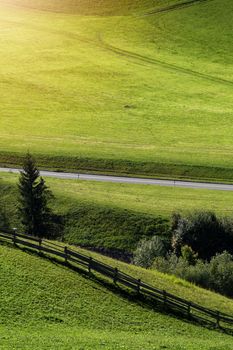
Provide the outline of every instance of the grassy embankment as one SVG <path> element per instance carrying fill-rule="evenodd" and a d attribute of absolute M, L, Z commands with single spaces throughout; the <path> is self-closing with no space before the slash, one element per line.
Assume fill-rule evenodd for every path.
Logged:
<path fill-rule="evenodd" d="M 210 350 L 214 349 L 223 350 L 232 350 L 232 337 L 184 322 L 171 316 L 161 314 L 146 307 L 132 297 L 127 298 L 124 294 L 92 279 L 87 278 L 68 269 L 28 253 L 23 252 L 12 247 L 0 246 L 0 253 L 1 281 L 0 285 L 1 307 L 0 311 L 1 347 L 5 349 L 49 349 L 75 349 L 79 350 L 120 349 L 144 349 L 157 350 L 161 349 L 182 350 Z M 174 287 L 174 291 L 185 297 L 202 302 L 209 307 L 215 307 L 232 313 L 233 309 L 232 301 L 216 294 L 194 287 L 185 282 L 156 273 L 122 264 L 120 268 L 135 275 L 138 274 L 144 278 L 160 286 L 165 285 L 171 289 L 171 282 Z M 98 256 L 98 258 L 111 263 L 116 263 L 111 260 Z"/>
<path fill-rule="evenodd" d="M 105 183 L 91 182 L 72 180 L 63 180 L 46 178 L 47 183 L 55 195 L 54 208 L 55 212 L 66 216 L 65 226 L 65 239 L 70 242 L 82 245 L 96 247 L 102 247 L 106 249 L 116 249 L 129 252 L 133 251 L 137 243 L 145 234 L 149 236 L 161 230 L 158 217 L 169 219 L 172 212 L 179 211 L 184 212 L 199 209 L 216 211 L 220 215 L 226 215 L 231 216 L 233 209 L 233 196 L 232 192 L 187 189 L 140 185 Z M 11 220 L 12 226 L 20 227 L 17 217 L 17 202 L 16 175 L 0 173 L 0 186 L 1 206 L 5 207 L 7 213 Z"/>
<path fill-rule="evenodd" d="M 124 173 L 233 181 L 232 163 L 232 97 L 233 89 L 232 56 L 232 0 L 203 1 L 184 8 L 143 17 L 138 15 L 154 8 L 158 9 L 181 2 L 176 0 L 114 1 L 45 1 L 7 0 L 0 3 L 0 30 L 1 34 L 0 49 L 1 82 L 0 163 L 19 165 L 21 156 L 29 149 L 38 157 L 40 165 L 47 168 Z"/>

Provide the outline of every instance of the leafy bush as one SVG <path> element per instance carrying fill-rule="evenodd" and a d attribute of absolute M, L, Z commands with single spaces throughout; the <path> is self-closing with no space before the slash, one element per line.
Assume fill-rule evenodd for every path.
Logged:
<path fill-rule="evenodd" d="M 211 259 L 210 262 L 205 262 L 201 260 L 197 260 L 196 265 L 190 265 L 189 262 L 182 257 L 178 257 L 173 253 L 169 255 L 165 258 L 163 257 L 159 257 L 154 260 L 153 267 L 162 272 L 167 273 L 173 274 L 198 285 L 205 288 L 210 289 L 230 297 L 233 297 L 233 256 L 226 251 L 221 254 L 218 254 Z"/>
<path fill-rule="evenodd" d="M 190 265 L 195 265 L 197 261 L 198 255 L 198 254 L 193 251 L 192 248 L 187 245 L 186 245 L 181 248 L 181 255 L 184 260 Z"/>
<path fill-rule="evenodd" d="M 134 254 L 133 261 L 135 265 L 141 266 L 147 268 L 151 266 L 155 258 L 159 256 L 164 256 L 166 251 L 165 246 L 161 238 L 157 236 L 153 236 L 151 240 L 144 239 L 140 241 Z"/>
<path fill-rule="evenodd" d="M 211 261 L 209 265 L 209 270 L 211 278 L 211 283 L 210 287 L 212 287 L 217 291 L 221 293 L 223 293 L 230 296 L 233 296 L 233 288 L 232 290 L 233 284 L 233 256 L 226 252 L 224 252 L 224 253 L 216 255 Z"/>
<path fill-rule="evenodd" d="M 182 217 L 176 214 L 173 217 L 172 229 L 173 227 L 172 244 L 173 250 L 177 255 L 181 255 L 181 246 L 187 245 L 191 247 L 194 252 L 198 253 L 199 258 L 210 260 L 212 256 L 218 253 L 221 253 L 226 250 L 233 254 L 233 223 L 232 219 L 224 218 L 218 218 L 214 212 L 198 212 L 195 212 L 185 217 Z"/>

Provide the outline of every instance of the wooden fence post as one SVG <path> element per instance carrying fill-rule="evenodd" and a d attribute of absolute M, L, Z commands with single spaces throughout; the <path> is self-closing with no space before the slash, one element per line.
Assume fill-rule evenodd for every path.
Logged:
<path fill-rule="evenodd" d="M 165 290 L 163 290 L 163 303 L 165 309 L 167 305 L 167 294 Z"/>
<path fill-rule="evenodd" d="M 137 290 L 137 294 L 141 294 L 140 293 L 141 279 L 138 279 Z"/>
<path fill-rule="evenodd" d="M 66 246 L 64 248 L 65 258 L 65 262 L 67 265 L 68 261 L 68 250 Z"/>
<path fill-rule="evenodd" d="M 16 233 L 17 229 L 15 228 L 13 228 L 13 244 L 16 245 Z"/>
<path fill-rule="evenodd" d="M 117 283 L 118 275 L 118 270 L 116 267 L 115 269 L 113 281 L 115 285 Z"/>
<path fill-rule="evenodd" d="M 216 313 L 216 328 L 220 328 L 220 313 L 218 310 Z"/>
<path fill-rule="evenodd" d="M 40 237 L 39 242 L 39 253 L 41 253 L 42 239 Z"/>
<path fill-rule="evenodd" d="M 191 302 L 189 302 L 188 304 L 187 311 L 187 315 L 189 319 L 191 315 Z"/>
<path fill-rule="evenodd" d="M 90 257 L 88 266 L 88 270 L 89 274 L 91 273 L 92 263 L 93 258 L 91 257 Z"/>

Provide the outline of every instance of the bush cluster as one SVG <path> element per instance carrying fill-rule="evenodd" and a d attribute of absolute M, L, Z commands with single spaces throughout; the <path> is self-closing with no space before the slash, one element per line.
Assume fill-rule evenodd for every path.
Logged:
<path fill-rule="evenodd" d="M 233 220 L 229 218 L 218 218 L 215 213 L 206 211 L 198 211 L 182 217 L 180 214 L 174 214 L 172 219 L 172 242 L 171 242 L 173 251 L 179 256 L 181 253 L 182 246 L 187 245 L 191 247 L 194 252 L 198 253 L 198 257 L 201 259 L 205 259 L 210 260 L 213 256 L 226 250 L 232 254 L 233 254 Z"/>
<path fill-rule="evenodd" d="M 233 297 L 233 256 L 227 252 L 223 252 L 223 253 L 215 255 L 209 262 L 198 259 L 194 265 L 190 265 L 188 261 L 182 256 L 178 257 L 173 253 L 166 257 L 159 257 L 155 258 L 153 264 L 153 268 L 165 273 L 173 274 L 188 281 L 205 288 L 212 290 L 230 297 Z"/>
<path fill-rule="evenodd" d="M 140 241 L 134 255 L 133 261 L 135 265 L 141 266 L 147 268 L 151 266 L 155 258 L 156 257 L 163 256 L 165 253 L 165 246 L 161 238 L 157 236 L 154 236 L 153 238 L 149 240 L 144 238 L 142 241 Z"/>
<path fill-rule="evenodd" d="M 185 216 L 178 214 L 174 214 L 172 218 L 171 231 L 172 232 L 170 246 L 164 244 L 160 238 L 156 236 L 151 239 L 142 240 L 135 251 L 133 261 L 136 264 L 146 268 L 152 267 L 162 272 L 173 274 L 205 288 L 233 297 L 233 220 L 229 218 L 219 218 L 212 212 L 199 211 Z"/>

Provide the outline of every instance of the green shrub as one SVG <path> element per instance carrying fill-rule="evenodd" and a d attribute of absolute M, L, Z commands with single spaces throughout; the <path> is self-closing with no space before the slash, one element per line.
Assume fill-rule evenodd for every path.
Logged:
<path fill-rule="evenodd" d="M 141 266 L 147 268 L 151 266 L 155 258 L 159 256 L 164 256 L 166 251 L 165 246 L 161 238 L 157 236 L 153 236 L 151 240 L 145 239 L 141 240 L 138 245 L 136 251 L 134 252 L 133 263 L 136 265 Z"/>
<path fill-rule="evenodd" d="M 190 265 L 195 265 L 197 261 L 198 255 L 198 254 L 193 251 L 192 248 L 187 245 L 186 245 L 181 248 L 181 255 L 184 260 Z"/>
<path fill-rule="evenodd" d="M 173 274 L 195 284 L 205 288 L 210 289 L 230 297 L 233 297 L 233 256 L 226 251 L 221 254 L 218 254 L 211 259 L 210 262 L 205 262 L 201 260 L 197 260 L 196 265 L 190 265 L 188 261 L 181 257 L 178 257 L 173 253 L 165 258 L 161 257 L 156 258 L 153 263 L 153 268 L 154 268 L 164 273 L 168 273 Z"/>
<path fill-rule="evenodd" d="M 215 257 L 211 259 L 211 261 L 209 265 L 209 271 L 211 278 L 210 288 L 211 287 L 215 290 L 221 293 L 231 296 L 233 296 L 233 256 L 226 252 L 224 252 L 224 253 L 216 255 Z"/>
<path fill-rule="evenodd" d="M 197 211 L 185 217 L 177 216 L 173 220 L 173 225 L 172 244 L 173 250 L 177 255 L 181 255 L 181 246 L 187 245 L 191 247 L 193 251 L 197 253 L 200 258 L 210 260 L 212 256 L 218 253 L 221 253 L 226 250 L 233 254 L 233 223 L 232 219 L 224 218 L 218 218 L 214 212 Z"/>

